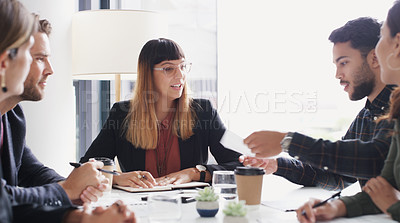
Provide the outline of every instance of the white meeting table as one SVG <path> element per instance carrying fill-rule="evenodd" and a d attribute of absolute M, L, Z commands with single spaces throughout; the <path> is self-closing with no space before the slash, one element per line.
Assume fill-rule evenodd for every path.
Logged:
<path fill-rule="evenodd" d="M 296 212 L 285 212 L 282 210 L 297 208 L 312 197 L 322 199 L 326 199 L 336 192 L 323 190 L 318 188 L 306 188 L 292 183 L 280 177 L 272 175 L 265 175 L 263 182 L 262 201 L 263 205 L 260 205 L 258 209 L 254 210 L 249 210 L 246 216 L 248 223 L 271 223 L 294 222 L 298 222 L 296 216 Z M 119 199 L 128 204 L 130 209 L 134 211 L 137 218 L 137 223 L 145 223 L 150 222 L 148 216 L 147 203 L 140 199 L 148 193 L 131 193 L 123 191 L 114 188 L 110 194 L 106 195 L 92 206 L 102 205 L 103 206 L 112 204 L 115 200 Z M 224 223 L 224 215 L 222 211 L 225 200 L 220 200 L 220 209 L 215 217 L 209 218 L 203 218 L 199 216 L 196 210 L 196 202 L 182 204 L 182 215 L 181 220 L 175 222 L 186 223 Z M 389 222 L 395 222 L 388 216 L 383 214 L 358 217 L 356 218 L 339 218 L 328 222 L 338 223 L 345 222 L 363 223 L 374 222 L 384 223 Z M 361 190 L 357 183 L 342 191 L 342 195 L 352 195 Z M 156 192 L 159 193 L 166 193 L 164 192 Z"/>

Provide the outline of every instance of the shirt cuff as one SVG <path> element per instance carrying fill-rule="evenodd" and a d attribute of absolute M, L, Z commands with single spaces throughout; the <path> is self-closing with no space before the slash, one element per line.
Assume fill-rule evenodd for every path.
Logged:
<path fill-rule="evenodd" d="M 291 142 L 288 148 L 288 154 L 293 157 L 298 157 L 298 155 L 305 151 L 300 151 L 300 150 L 299 146 L 294 146 L 297 145 L 302 145 L 304 142 L 304 138 L 306 137 L 308 137 L 297 132 L 293 132 L 291 138 L 292 136 Z"/>
<path fill-rule="evenodd" d="M 338 198 L 343 201 L 346 207 L 347 213 L 347 217 L 353 217 L 370 214 L 375 214 L 382 213 L 375 205 L 367 193 L 363 192 L 360 192 L 356 194 L 356 195 Z"/>
<path fill-rule="evenodd" d="M 387 210 L 388 214 L 389 212 L 391 216 L 394 220 L 399 221 L 400 221 L 400 201 L 397 202 L 389 207 Z"/>
<path fill-rule="evenodd" d="M 277 171 L 273 173 L 275 175 L 285 177 L 287 175 L 288 167 L 288 162 L 291 162 L 287 159 L 282 157 L 280 157 L 276 159 L 277 161 Z"/>
<path fill-rule="evenodd" d="M 72 201 L 69 198 L 67 194 L 61 185 L 57 183 L 53 183 L 53 184 L 58 192 L 60 196 L 59 198 L 60 200 L 59 199 L 60 204 L 58 206 L 72 205 Z"/>
<path fill-rule="evenodd" d="M 338 198 L 345 204 L 346 210 L 346 216 L 348 217 L 352 217 L 361 216 L 362 214 L 362 210 L 360 206 L 357 203 L 352 196 L 350 197 L 344 197 Z"/>

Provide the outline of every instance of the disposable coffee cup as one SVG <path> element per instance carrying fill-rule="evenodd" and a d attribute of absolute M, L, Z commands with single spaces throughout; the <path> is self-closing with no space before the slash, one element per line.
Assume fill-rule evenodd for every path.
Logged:
<path fill-rule="evenodd" d="M 264 169 L 251 167 L 237 167 L 234 172 L 235 172 L 235 179 L 236 179 L 238 199 L 240 200 L 244 200 L 249 207 L 258 208 L 261 202 L 262 184 L 263 180 L 263 176 L 265 173 Z"/>
<path fill-rule="evenodd" d="M 97 161 L 103 162 L 104 166 L 102 169 L 112 171 L 114 171 L 115 165 L 113 160 L 109 158 L 105 157 L 95 157 L 94 159 Z M 101 172 L 109 181 L 109 183 L 105 191 L 103 192 L 111 192 L 112 185 L 113 179 L 113 175 L 108 173 L 102 172 Z"/>

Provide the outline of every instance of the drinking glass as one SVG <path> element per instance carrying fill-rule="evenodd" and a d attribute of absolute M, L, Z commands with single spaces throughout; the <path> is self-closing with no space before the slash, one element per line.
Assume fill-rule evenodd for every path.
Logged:
<path fill-rule="evenodd" d="M 154 223 L 163 222 L 179 222 L 181 218 L 181 198 L 180 194 L 176 193 L 164 193 L 160 194 L 159 193 L 148 196 L 148 202 L 149 218 L 150 222 Z"/>
<path fill-rule="evenodd" d="M 234 171 L 214 171 L 213 174 L 212 181 L 212 185 L 216 193 L 226 200 L 231 200 L 236 198 L 237 197 L 236 190 L 237 188 L 235 178 Z"/>

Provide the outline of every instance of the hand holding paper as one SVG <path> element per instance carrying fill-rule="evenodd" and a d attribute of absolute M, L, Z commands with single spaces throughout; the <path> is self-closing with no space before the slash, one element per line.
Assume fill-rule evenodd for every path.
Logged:
<path fill-rule="evenodd" d="M 255 153 L 255 156 L 260 158 L 273 157 L 278 155 L 283 152 L 282 151 L 281 143 L 287 133 L 282 132 L 272 131 L 262 130 L 264 131 L 257 131 L 249 135 L 244 141 L 244 143 L 246 143 L 250 149 L 252 153 Z"/>
<path fill-rule="evenodd" d="M 228 148 L 242 154 L 247 155 L 254 156 L 254 154 L 252 154 L 250 148 L 249 150 L 248 146 L 242 141 L 245 140 L 236 134 L 228 130 L 226 130 L 223 136 L 220 141 L 221 144 L 227 148 Z"/>
<path fill-rule="evenodd" d="M 226 147 L 242 154 L 251 156 L 255 157 L 264 158 L 268 157 L 271 158 L 277 157 L 282 151 L 280 143 L 286 134 L 281 132 L 271 131 L 258 131 L 253 133 L 244 139 L 232 132 L 228 130 L 226 130 L 223 136 L 219 142 Z"/>

